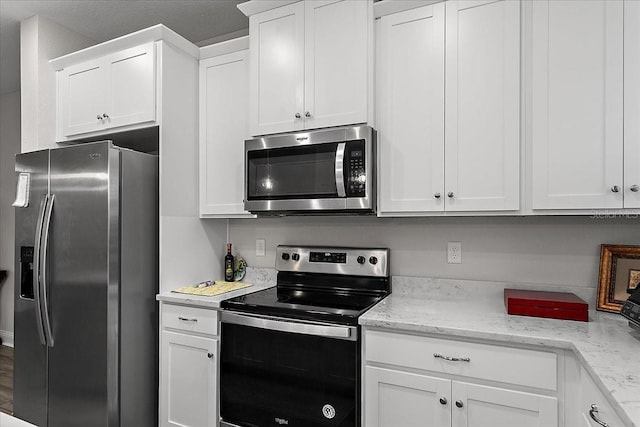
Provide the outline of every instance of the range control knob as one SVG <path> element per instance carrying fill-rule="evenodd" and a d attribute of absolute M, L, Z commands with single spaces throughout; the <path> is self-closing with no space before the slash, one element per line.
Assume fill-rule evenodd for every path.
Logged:
<path fill-rule="evenodd" d="M 288 259 L 289 261 L 290 255 L 288 253 L 284 252 L 283 252 L 281 256 L 283 260 L 287 261 Z"/>
<path fill-rule="evenodd" d="M 366 260 L 364 256 L 358 256 L 357 259 L 357 263 L 360 264 L 364 264 Z"/>
<path fill-rule="evenodd" d="M 297 253 L 293 253 L 291 256 L 292 260 L 294 261 L 298 261 L 300 259 L 300 255 Z"/>
<path fill-rule="evenodd" d="M 370 264 L 374 265 L 377 264 L 378 260 L 377 257 L 373 256 L 372 255 L 369 259 Z"/>

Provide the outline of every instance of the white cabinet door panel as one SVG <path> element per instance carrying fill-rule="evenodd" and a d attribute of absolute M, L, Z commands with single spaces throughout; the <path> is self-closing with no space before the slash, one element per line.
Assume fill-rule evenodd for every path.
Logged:
<path fill-rule="evenodd" d="M 238 216 L 249 215 L 244 209 L 243 203 L 244 189 L 244 141 L 247 137 L 247 96 L 249 51 L 245 50 L 201 61 L 200 74 L 200 216 Z"/>
<path fill-rule="evenodd" d="M 368 83 L 367 76 L 369 50 L 368 35 L 368 20 L 369 2 L 360 0 L 305 1 L 305 128 L 314 128 L 366 122 L 368 101 L 367 96 Z"/>
<path fill-rule="evenodd" d="M 632 0 L 626 0 L 624 4 L 624 176 L 624 208 L 640 208 L 640 2 Z"/>
<path fill-rule="evenodd" d="M 452 381 L 452 427 L 459 427 L 550 427 L 558 427 L 558 403 L 557 398 L 481 385 Z"/>
<path fill-rule="evenodd" d="M 107 91 L 110 95 L 107 110 L 103 112 L 109 116 L 108 123 L 112 127 L 151 121 L 155 120 L 155 66 L 154 43 L 152 42 L 138 47 L 130 48 L 107 57 L 108 83 Z"/>
<path fill-rule="evenodd" d="M 303 109 L 304 101 L 304 2 L 299 2 L 255 15 L 250 17 L 251 70 L 250 87 L 251 108 L 250 113 L 251 131 L 252 135 L 283 132 L 302 128 L 304 121 Z M 296 113 L 301 118 L 295 118 Z"/>
<path fill-rule="evenodd" d="M 533 2 L 532 149 L 533 209 L 564 209 L 621 208 L 623 204 L 623 173 L 622 168 L 623 138 L 623 4 L 620 0 L 556 1 L 541 0 Z M 615 186 L 619 186 L 619 192 L 610 191 Z"/>
<path fill-rule="evenodd" d="M 365 399 L 365 427 L 438 427 L 449 426 L 451 422 L 450 402 L 451 384 L 450 380 L 368 366 L 365 369 L 366 382 Z M 440 403 L 440 398 L 444 399 L 445 404 Z"/>
<path fill-rule="evenodd" d="M 381 22 L 381 52 L 378 107 L 380 111 L 379 145 L 380 161 L 380 195 L 379 210 L 383 213 L 444 211 L 444 36 L 445 11 L 444 2 L 382 17 Z"/>
<path fill-rule="evenodd" d="M 72 66 L 62 70 L 58 81 L 60 86 L 58 94 L 60 98 L 58 108 L 62 115 L 62 136 L 74 135 L 102 129 L 106 127 L 102 118 L 103 111 L 106 107 L 106 75 L 104 59 L 100 59 Z"/>
<path fill-rule="evenodd" d="M 446 99 L 445 186 L 447 211 L 494 210 L 519 210 L 520 85 L 520 1 L 460 1 L 454 0 L 446 2 Z"/>
<path fill-rule="evenodd" d="M 218 353 L 217 346 L 218 340 L 177 333 L 162 331 L 162 382 L 160 388 L 161 426 L 166 427 L 210 427 L 217 426 L 217 359 Z"/>

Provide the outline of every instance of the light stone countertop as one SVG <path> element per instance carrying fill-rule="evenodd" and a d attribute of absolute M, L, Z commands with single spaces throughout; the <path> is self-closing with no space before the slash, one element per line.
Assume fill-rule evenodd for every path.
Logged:
<path fill-rule="evenodd" d="M 394 277 L 394 293 L 359 318 L 363 326 L 445 335 L 450 338 L 462 338 L 566 349 L 572 350 L 579 361 L 590 374 L 623 421 L 629 426 L 640 427 L 640 334 L 632 330 L 621 315 L 590 311 L 590 322 L 582 322 L 508 315 L 505 310 L 501 291 L 495 292 L 500 284 L 481 285 L 481 282 L 463 281 Z"/>
<path fill-rule="evenodd" d="M 163 302 L 187 305 L 216 309 L 220 309 L 220 303 L 225 300 L 270 288 L 276 285 L 275 269 L 264 269 L 247 267 L 247 273 L 241 282 L 253 284 L 253 286 L 214 296 L 202 296 L 177 293 L 169 291 L 160 293 L 156 296 L 156 300 Z"/>

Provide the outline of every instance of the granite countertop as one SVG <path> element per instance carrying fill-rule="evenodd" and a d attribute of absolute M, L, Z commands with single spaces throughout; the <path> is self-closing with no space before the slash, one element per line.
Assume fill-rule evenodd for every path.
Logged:
<path fill-rule="evenodd" d="M 583 322 L 508 315 L 505 310 L 502 298 L 496 297 L 495 293 L 462 299 L 451 295 L 440 295 L 436 292 L 419 296 L 409 293 L 395 292 L 396 283 L 394 281 L 394 293 L 360 317 L 360 324 L 365 326 L 444 335 L 451 338 L 463 338 L 548 347 L 572 350 L 585 369 L 590 372 L 596 383 L 623 420 L 629 426 L 640 427 L 640 365 L 637 360 L 640 353 L 640 334 L 632 330 L 620 315 L 590 311 L 590 322 Z"/>
<path fill-rule="evenodd" d="M 253 286 L 214 296 L 202 296 L 178 293 L 167 291 L 161 293 L 156 296 L 156 300 L 164 302 L 202 307 L 216 309 L 220 308 L 220 303 L 225 300 L 270 288 L 276 285 L 275 272 L 271 269 L 261 269 L 248 267 L 246 275 L 242 282 L 247 283 L 251 283 Z"/>

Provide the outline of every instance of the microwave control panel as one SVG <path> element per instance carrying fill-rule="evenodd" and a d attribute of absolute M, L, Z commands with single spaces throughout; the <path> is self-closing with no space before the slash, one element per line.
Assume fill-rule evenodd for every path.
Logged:
<path fill-rule="evenodd" d="M 348 163 L 346 181 L 346 193 L 347 197 L 366 197 L 366 179 L 365 148 L 363 140 L 358 140 L 356 141 L 349 141 L 346 146 L 345 158 Z"/>

